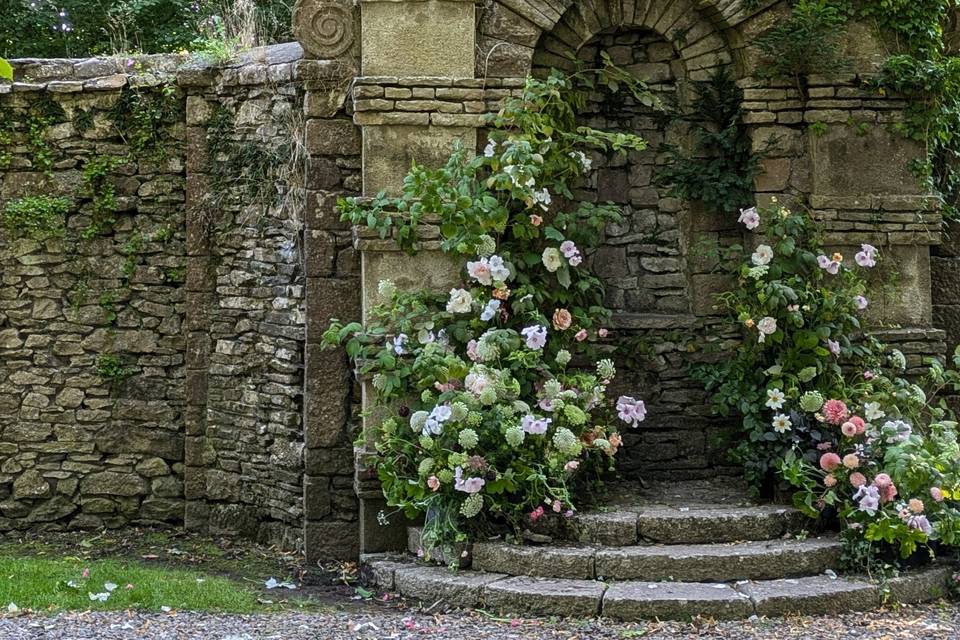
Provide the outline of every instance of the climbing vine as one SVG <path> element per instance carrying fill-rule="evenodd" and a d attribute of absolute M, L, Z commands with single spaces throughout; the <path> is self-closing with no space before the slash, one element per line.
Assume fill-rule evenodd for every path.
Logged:
<path fill-rule="evenodd" d="M 68 198 L 42 195 L 21 198 L 9 201 L 3 209 L 3 225 L 11 235 L 21 235 L 40 241 L 64 235 L 66 215 L 72 205 Z"/>
<path fill-rule="evenodd" d="M 694 153 L 686 154 L 676 145 L 663 145 L 661 149 L 667 153 L 670 163 L 658 170 L 655 178 L 660 185 L 669 185 L 671 195 L 686 200 L 700 200 L 712 211 L 732 213 L 753 199 L 754 179 L 760 170 L 760 162 L 767 148 L 758 153 L 753 152 L 751 139 L 742 120 L 743 94 L 727 68 L 719 68 L 708 80 L 695 84 L 696 95 L 689 113 L 676 110 L 666 116 L 665 125 L 679 120 L 690 123 L 696 146 Z"/>
<path fill-rule="evenodd" d="M 960 58 L 945 45 L 945 35 L 953 13 L 960 5 L 959 0 L 800 0 L 794 3 L 790 18 L 779 23 L 754 43 L 764 57 L 760 71 L 766 74 L 794 79 L 802 89 L 803 77 L 811 73 L 828 73 L 843 70 L 845 63 L 841 51 L 842 39 L 849 19 L 858 19 L 874 26 L 891 53 L 871 85 L 880 93 L 895 92 L 909 100 L 905 121 L 893 126 L 898 132 L 925 145 L 925 158 L 910 165 L 917 175 L 926 182 L 930 190 L 940 196 L 945 217 L 957 218 L 960 199 L 960 173 L 957 169 L 960 158 Z"/>
<path fill-rule="evenodd" d="M 158 158 L 164 158 L 167 152 L 163 145 L 166 127 L 175 124 L 181 119 L 183 108 L 182 101 L 178 98 L 176 87 L 169 85 L 162 85 L 158 89 L 146 91 L 138 88 L 125 87 L 110 114 L 117 130 L 134 153 L 139 155 L 146 154 Z"/>

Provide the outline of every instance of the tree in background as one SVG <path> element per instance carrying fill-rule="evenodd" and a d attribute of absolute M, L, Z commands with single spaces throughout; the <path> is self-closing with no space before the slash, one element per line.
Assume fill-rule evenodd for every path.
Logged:
<path fill-rule="evenodd" d="M 37 57 L 78 57 L 134 52 L 155 53 L 204 48 L 211 39 L 245 47 L 269 44 L 290 40 L 290 16 L 293 0 L 12 0 L 12 6 L 5 8 L 0 25 L 0 56 L 8 58 Z"/>

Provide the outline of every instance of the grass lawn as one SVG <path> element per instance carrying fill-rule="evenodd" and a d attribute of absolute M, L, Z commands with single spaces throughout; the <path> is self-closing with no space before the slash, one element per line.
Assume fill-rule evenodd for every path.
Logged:
<path fill-rule="evenodd" d="M 317 611 L 361 607 L 370 602 L 368 595 L 357 602 L 355 564 L 306 568 L 301 555 L 236 539 L 207 537 L 179 531 L 130 528 L 116 531 L 15 534 L 0 537 L 0 615 L 28 610 L 36 612 L 109 609 L 184 610 L 239 613 L 280 611 L 293 609 Z M 297 589 L 267 588 L 265 583 L 272 578 L 277 582 L 296 585 Z"/>
<path fill-rule="evenodd" d="M 258 593 L 237 581 L 196 571 L 145 566 L 132 562 L 109 560 L 90 561 L 78 558 L 57 559 L 21 557 L 0 557 L 0 606 L 5 609 L 12 603 L 18 608 L 38 611 L 139 608 L 152 610 L 183 609 L 245 613 L 265 610 L 264 605 L 258 603 Z"/>

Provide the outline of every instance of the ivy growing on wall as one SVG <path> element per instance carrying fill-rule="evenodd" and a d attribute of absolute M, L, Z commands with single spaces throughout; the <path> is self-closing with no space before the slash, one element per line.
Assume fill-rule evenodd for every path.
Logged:
<path fill-rule="evenodd" d="M 894 127 L 901 133 L 924 144 L 927 152 L 923 160 L 913 163 L 912 168 L 942 200 L 942 210 L 946 217 L 957 218 L 960 201 L 960 85 L 960 58 L 945 45 L 946 30 L 960 5 L 959 0 L 800 0 L 794 3 L 790 18 L 781 22 L 757 40 L 754 45 L 764 54 L 763 73 L 794 79 L 802 88 L 802 77 L 811 73 L 828 73 L 843 69 L 842 37 L 850 18 L 875 26 L 880 40 L 892 52 L 872 85 L 880 92 L 896 92 L 909 100 L 905 122 Z"/>
<path fill-rule="evenodd" d="M 664 124 L 670 125 L 678 121 L 690 123 L 696 146 L 692 153 L 686 153 L 675 145 L 662 145 L 661 150 L 667 153 L 670 163 L 659 169 L 655 175 L 656 183 L 670 187 L 670 195 L 685 200 L 699 200 L 712 212 L 734 212 L 753 200 L 754 179 L 759 172 L 763 153 L 754 153 L 750 136 L 742 120 L 743 94 L 728 69 L 721 66 L 708 80 L 694 84 L 696 95 L 689 113 L 676 110 L 668 114 Z"/>

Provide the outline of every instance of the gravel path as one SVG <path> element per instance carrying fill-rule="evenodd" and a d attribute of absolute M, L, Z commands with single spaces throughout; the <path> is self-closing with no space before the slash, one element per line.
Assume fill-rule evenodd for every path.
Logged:
<path fill-rule="evenodd" d="M 0 640 L 268 640 L 371 640 L 429 638 L 477 640 L 515 640 L 540 638 L 562 640 L 692 639 L 761 640 L 891 640 L 895 639 L 954 640 L 960 636 L 960 604 L 941 603 L 888 611 L 825 617 L 694 624 L 667 623 L 621 624 L 598 620 L 556 622 L 545 620 L 498 620 L 476 613 L 426 615 L 388 610 L 380 612 L 311 614 L 289 613 L 258 615 L 219 615 L 181 612 L 161 613 L 108 612 L 66 613 L 50 617 L 38 615 L 0 618 Z"/>

